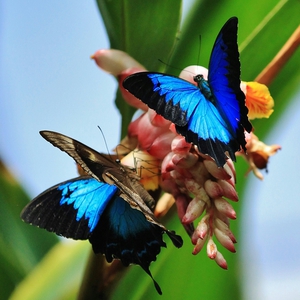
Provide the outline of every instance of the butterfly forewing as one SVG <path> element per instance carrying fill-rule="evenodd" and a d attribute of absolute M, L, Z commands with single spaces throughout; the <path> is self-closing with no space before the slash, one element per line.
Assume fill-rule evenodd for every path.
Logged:
<path fill-rule="evenodd" d="M 100 181 L 103 180 L 102 176 L 107 170 L 116 168 L 116 163 L 93 149 L 69 137 L 59 133 L 50 131 L 41 131 L 40 134 L 49 142 L 56 147 L 65 152 L 75 160 L 83 169 L 87 174 L 95 178 Z M 117 168 L 117 172 L 121 172 L 120 168 Z"/>
<path fill-rule="evenodd" d="M 39 195 L 28 204 L 23 210 L 20 217 L 26 222 L 68 238 L 79 239 L 87 239 L 96 226 L 107 204 L 117 192 L 117 188 L 104 183 L 100 182 L 93 178 L 85 176 L 72 179 L 56 185 L 48 189 Z"/>
<path fill-rule="evenodd" d="M 119 187 L 124 193 L 134 197 L 135 200 L 145 202 L 151 209 L 154 208 L 155 203 L 153 199 L 145 189 L 140 184 L 138 180 L 139 176 L 129 168 L 118 162 L 112 160 L 91 148 L 76 140 L 59 133 L 50 131 L 41 131 L 40 134 L 48 141 L 56 147 L 70 155 L 82 168 L 87 174 L 100 181 L 104 181 L 109 184 L 113 184 Z M 143 192 L 143 198 L 140 197 L 141 189 Z"/>
<path fill-rule="evenodd" d="M 168 230 L 164 227 L 149 220 L 149 215 L 144 214 L 141 210 L 134 209 L 129 205 L 129 201 L 123 201 L 128 195 L 122 194 L 113 201 L 109 203 L 106 212 L 100 220 L 94 232 L 89 239 L 93 247 L 94 253 L 103 253 L 106 257 L 107 261 L 110 262 L 115 258 L 119 258 L 125 266 L 132 264 L 137 264 L 141 266 L 152 279 L 157 290 L 161 295 L 161 290 L 158 284 L 153 278 L 149 268 L 151 262 L 156 260 L 156 257 L 160 252 L 161 247 L 167 247 L 162 238 L 162 234 L 166 232 L 176 247 L 182 247 L 182 239 L 174 233 Z"/>
<path fill-rule="evenodd" d="M 240 63 L 237 39 L 238 23 L 238 19 L 234 17 L 228 20 L 222 28 L 215 41 L 210 59 L 209 68 L 208 80 L 210 87 L 213 92 L 216 99 L 216 106 L 224 119 L 232 128 L 236 133 L 239 144 L 245 149 L 245 144 L 244 129 L 249 132 L 252 130 L 252 126 L 247 117 L 248 111 L 247 107 L 245 105 L 245 96 L 240 87 Z"/>

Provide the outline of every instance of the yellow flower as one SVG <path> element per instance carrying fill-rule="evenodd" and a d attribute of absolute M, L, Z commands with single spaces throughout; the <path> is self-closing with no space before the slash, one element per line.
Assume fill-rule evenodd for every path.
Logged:
<path fill-rule="evenodd" d="M 274 101 L 266 85 L 264 85 L 257 82 L 242 82 L 241 87 L 246 97 L 246 105 L 249 111 L 248 114 L 248 118 L 251 120 L 257 118 L 267 118 L 271 115 L 273 111 Z"/>

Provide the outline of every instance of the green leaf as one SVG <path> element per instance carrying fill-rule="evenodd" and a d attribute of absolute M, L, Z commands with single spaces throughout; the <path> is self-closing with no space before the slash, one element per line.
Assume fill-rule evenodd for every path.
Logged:
<path fill-rule="evenodd" d="M 98 0 L 97 3 L 101 13 L 110 40 L 111 48 L 122 50 L 129 54 L 138 61 L 142 63 L 148 70 L 156 71 L 165 69 L 165 64 L 160 62 L 159 59 L 166 63 L 169 61 L 170 56 L 179 27 L 181 14 L 181 0 L 153 0 L 149 1 L 139 0 L 135 1 L 125 0 L 116 0 L 112 1 L 104 0 Z M 122 114 L 122 138 L 126 135 L 126 129 L 136 108 L 128 106 L 123 100 L 119 91 L 116 96 L 116 104 Z"/>
<path fill-rule="evenodd" d="M 246 38 L 242 44 L 241 58 L 244 81 L 252 81 L 261 72 L 280 50 L 299 25 L 299 18 L 295 12 L 299 9 L 299 2 L 294 0 L 283 1 L 264 19 L 255 27 L 247 39 Z M 296 51 L 269 87 L 272 96 L 275 102 L 275 108 L 274 112 L 268 120 L 262 119 L 253 121 L 256 132 L 262 138 L 267 134 L 283 112 L 290 103 L 289 101 L 298 90 L 299 85 L 300 73 L 298 65 L 300 58 L 300 52 Z"/>
<path fill-rule="evenodd" d="M 35 300 L 74 299 L 78 291 L 82 277 L 84 267 L 87 261 L 87 257 L 91 247 L 88 242 L 76 241 L 77 242 L 70 241 L 66 242 L 64 241 L 53 247 L 30 274 L 19 284 L 9 299 L 12 300 Z"/>
<path fill-rule="evenodd" d="M 6 299 L 16 285 L 40 260 L 48 250 L 53 245 L 58 241 L 57 237 L 39 229 L 24 223 L 20 217 L 20 213 L 24 206 L 28 203 L 29 199 L 21 187 L 6 168 L 0 160 L 0 209 L 1 213 L 0 224 L 0 258 L 1 268 L 0 267 L 1 294 L 0 299 Z"/>
<path fill-rule="evenodd" d="M 240 26 L 244 26 L 240 29 L 242 39 L 240 43 L 241 60 L 242 68 L 242 76 L 244 80 L 252 80 L 260 73 L 267 63 L 271 61 L 294 31 L 299 25 L 299 21 L 295 12 L 299 7 L 299 2 L 295 0 L 288 1 L 280 1 L 269 13 L 264 16 L 255 24 L 241 22 Z"/>
<path fill-rule="evenodd" d="M 243 45 L 244 41 L 253 35 L 257 26 L 274 15 L 285 14 L 291 17 L 291 22 L 297 21 L 297 5 L 299 5 L 297 0 L 284 1 L 272 0 L 262 1 L 256 0 L 244 2 L 237 0 L 228 1 L 212 0 L 204 0 L 202 1 L 195 1 L 188 17 L 184 21 L 182 29 L 170 65 L 181 68 L 191 65 L 198 64 L 208 68 L 209 59 L 214 42 L 220 29 L 230 17 L 237 16 L 239 20 L 239 31 L 238 36 L 239 44 Z M 288 32 L 281 25 L 286 21 L 281 19 L 277 27 L 271 27 L 272 33 L 276 35 L 279 27 L 280 33 L 284 35 Z M 258 60 L 265 50 L 265 39 L 263 51 L 260 44 L 258 48 L 252 48 L 252 51 L 260 51 L 254 54 Z M 245 67 L 242 59 L 242 74 L 244 74 Z M 254 65 L 252 61 L 251 67 L 265 67 L 260 65 Z M 178 71 L 170 69 L 169 71 L 178 75 Z M 270 42 L 267 48 L 275 48 Z M 266 41 L 272 41 L 273 45 L 274 38 Z M 201 36 L 201 46 L 199 40 L 199 36 Z M 294 10 L 287 8 L 293 6 Z M 197 60 L 200 55 L 200 61 Z M 266 26 L 262 23 L 262 27 Z M 289 27 L 293 27 L 292 23 Z"/>
<path fill-rule="evenodd" d="M 177 0 L 166 0 L 162 1 L 158 0 L 146 1 L 140 0 L 136 1 L 122 0 L 108 1 L 98 0 L 97 2 L 110 39 L 111 48 L 119 49 L 125 51 L 137 60 L 142 62 L 144 66 L 150 70 L 156 70 L 163 69 L 164 65 L 158 60 L 160 59 L 167 62 L 173 45 L 175 41 L 175 37 L 179 29 L 179 25 L 181 14 L 181 1 Z"/>

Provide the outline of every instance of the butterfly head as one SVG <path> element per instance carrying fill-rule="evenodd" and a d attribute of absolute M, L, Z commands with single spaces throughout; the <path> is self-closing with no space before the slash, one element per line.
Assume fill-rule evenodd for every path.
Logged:
<path fill-rule="evenodd" d="M 199 85 L 200 82 L 204 80 L 204 78 L 202 74 L 199 74 L 195 76 L 194 75 L 193 80 Z"/>

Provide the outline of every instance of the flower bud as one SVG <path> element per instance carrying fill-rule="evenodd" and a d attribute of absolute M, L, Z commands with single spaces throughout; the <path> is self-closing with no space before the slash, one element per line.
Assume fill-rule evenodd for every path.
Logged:
<path fill-rule="evenodd" d="M 223 196 L 233 201 L 238 201 L 238 196 L 236 191 L 234 187 L 226 181 L 224 180 L 218 180 L 218 183 L 220 187 L 221 187 L 223 192 Z"/>
<path fill-rule="evenodd" d="M 197 241 L 192 253 L 194 255 L 198 254 L 202 249 L 206 241 L 206 238 L 202 239 L 197 239 Z"/>
<path fill-rule="evenodd" d="M 213 242 L 212 238 L 209 238 L 207 245 L 207 254 L 210 259 L 215 259 L 217 254 L 217 247 L 215 243 Z"/>
<path fill-rule="evenodd" d="M 217 209 L 222 213 L 231 219 L 236 219 L 236 213 L 233 208 L 225 199 L 222 198 L 218 198 L 214 200 L 214 203 Z"/>
<path fill-rule="evenodd" d="M 218 251 L 216 256 L 215 259 L 216 263 L 222 268 L 226 270 L 228 269 L 227 263 L 222 254 Z"/>
<path fill-rule="evenodd" d="M 196 197 L 189 203 L 186 212 L 182 219 L 182 223 L 188 224 L 189 223 L 193 222 L 196 218 L 200 217 L 204 210 L 206 205 L 206 202 L 205 202 L 200 199 Z"/>
<path fill-rule="evenodd" d="M 214 233 L 219 242 L 226 248 L 230 251 L 234 253 L 236 252 L 234 245 L 231 239 L 223 232 L 217 228 L 215 228 L 214 231 Z"/>

